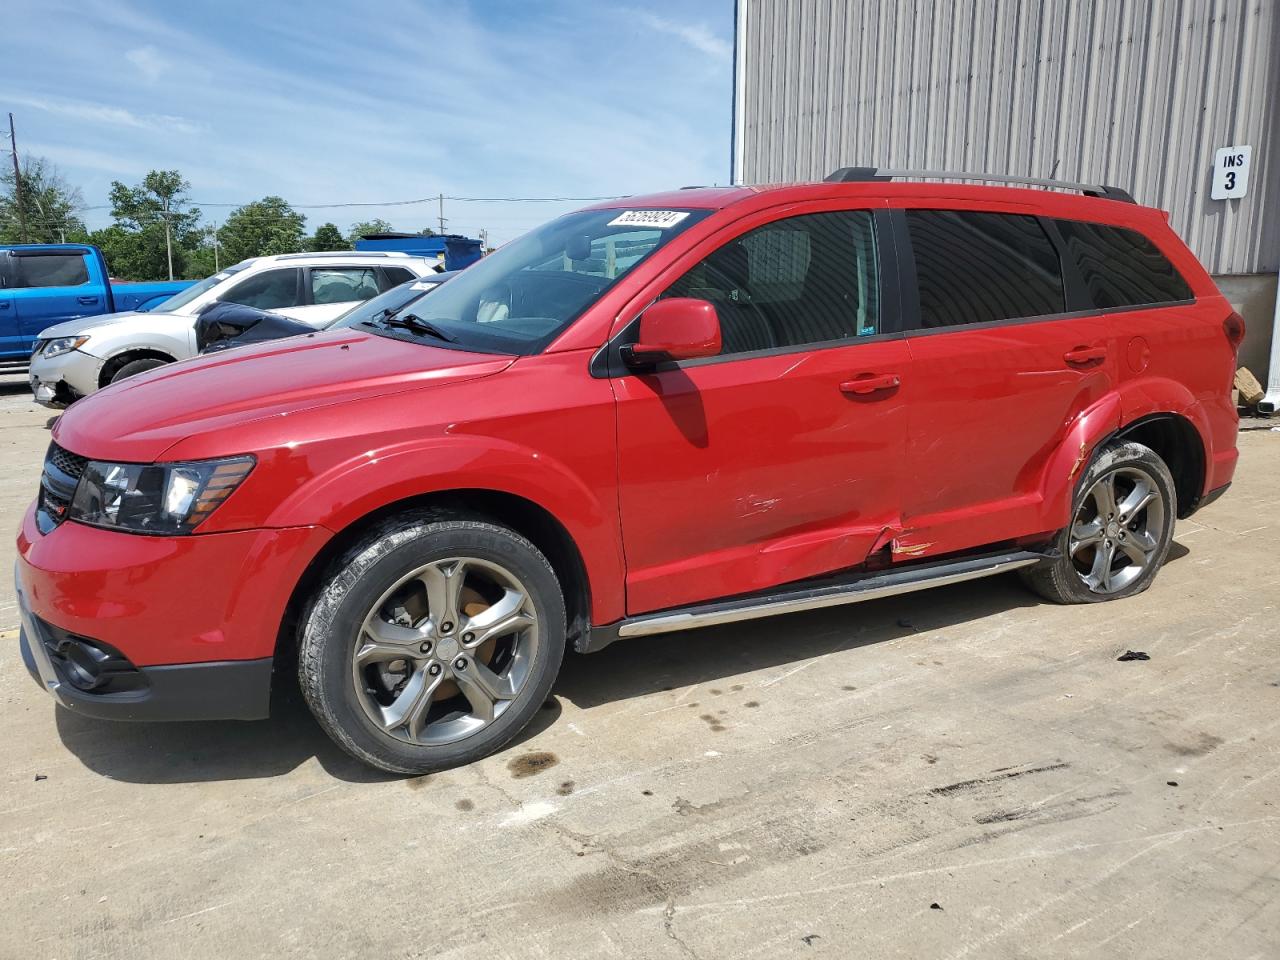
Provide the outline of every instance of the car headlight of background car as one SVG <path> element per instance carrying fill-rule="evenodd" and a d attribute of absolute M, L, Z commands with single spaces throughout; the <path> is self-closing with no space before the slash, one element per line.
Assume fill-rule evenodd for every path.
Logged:
<path fill-rule="evenodd" d="M 89 340 L 89 336 L 78 336 L 74 337 L 65 337 L 48 340 L 41 353 L 45 357 L 53 357 L 74 351 L 84 345 Z"/>
<path fill-rule="evenodd" d="M 69 519 L 92 525 L 152 534 L 187 534 L 211 514 L 239 485 L 254 467 L 255 460 L 251 455 L 224 459 L 162 464 L 124 464 L 90 461 L 86 466 L 78 484 L 67 515 Z"/>

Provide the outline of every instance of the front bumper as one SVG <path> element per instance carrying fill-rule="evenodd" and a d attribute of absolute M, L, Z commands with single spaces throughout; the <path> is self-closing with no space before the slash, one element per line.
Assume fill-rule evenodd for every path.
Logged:
<path fill-rule="evenodd" d="M 329 535 L 322 527 L 301 527 L 173 537 L 151 537 L 100 529 L 66 520 L 46 535 L 39 532 L 33 508 L 25 516 L 17 544 L 16 581 L 25 658 L 32 673 L 63 705 L 88 715 L 143 719 L 251 718 L 265 715 L 273 655 L 292 590 Z M 87 643 L 91 657 L 107 651 L 128 682 L 91 690 L 65 654 L 69 648 L 83 653 Z"/>
<path fill-rule="evenodd" d="M 85 689 L 57 654 L 57 639 L 51 630 L 31 614 L 19 581 L 17 597 L 21 619 L 20 648 L 27 671 L 62 706 L 82 716 L 105 719 L 148 721 L 237 719 L 244 721 L 268 717 L 273 658 L 244 661 L 231 661 L 134 668 L 127 690 Z"/>
<path fill-rule="evenodd" d="M 81 397 L 96 391 L 103 360 L 78 350 L 74 350 L 52 358 L 37 355 L 32 357 L 29 370 L 29 380 L 36 402 L 47 407 L 60 408 Z"/>

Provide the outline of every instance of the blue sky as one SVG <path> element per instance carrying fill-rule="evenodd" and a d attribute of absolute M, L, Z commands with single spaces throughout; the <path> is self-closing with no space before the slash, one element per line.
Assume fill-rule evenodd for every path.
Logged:
<path fill-rule="evenodd" d="M 127 0 L 7 0 L 0 110 L 15 112 L 20 152 L 44 156 L 82 189 L 87 205 L 104 205 L 111 180 L 135 183 L 150 169 L 180 169 L 209 219 L 220 219 L 228 210 L 206 204 L 243 202 L 274 193 L 296 204 L 384 201 L 432 196 L 600 196 L 729 181 L 733 0 L 660 0 L 632 5 L 573 0 L 432 3 L 394 0 L 363 4 L 316 0 L 296 6 L 223 0 L 215 3 Z M 577 204 L 446 203 L 449 231 L 474 234 L 483 226 L 500 243 Z M 341 226 L 380 215 L 402 230 L 434 224 L 436 205 L 305 210 L 309 229 L 329 219 Z M 91 228 L 110 222 L 106 209 L 83 214 Z"/>

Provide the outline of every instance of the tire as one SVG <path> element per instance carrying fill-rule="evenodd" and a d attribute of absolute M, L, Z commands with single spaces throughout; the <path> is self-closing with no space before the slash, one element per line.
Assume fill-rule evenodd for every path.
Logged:
<path fill-rule="evenodd" d="M 1075 494 L 1070 524 L 1056 535 L 1057 558 L 1019 572 L 1026 584 L 1042 597 L 1058 604 L 1102 602 L 1132 596 L 1147 590 L 1164 562 L 1172 541 L 1177 505 L 1175 484 L 1165 463 L 1153 450 L 1137 442 L 1118 440 L 1103 447 L 1083 474 Z M 1115 522 L 1098 519 L 1107 500 L 1106 484 L 1111 483 Z M 1124 508 L 1150 495 L 1148 503 L 1136 510 L 1124 512 Z"/>
<path fill-rule="evenodd" d="M 369 765 L 392 773 L 423 774 L 469 763 L 496 752 L 521 732 L 544 702 L 559 671 L 566 643 L 566 611 L 561 588 L 550 564 L 533 543 L 511 530 L 487 520 L 415 511 L 380 524 L 332 566 L 309 603 L 300 627 L 298 671 L 301 690 L 318 723 L 343 750 Z"/>
<path fill-rule="evenodd" d="M 167 361 L 152 357 L 144 357 L 126 363 L 113 373 L 109 381 L 113 384 L 133 376 L 166 364 Z"/>

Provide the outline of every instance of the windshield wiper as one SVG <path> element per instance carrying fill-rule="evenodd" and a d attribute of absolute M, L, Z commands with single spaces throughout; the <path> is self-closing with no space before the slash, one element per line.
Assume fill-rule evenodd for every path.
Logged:
<path fill-rule="evenodd" d="M 444 331 L 434 324 L 412 313 L 386 316 L 395 312 L 388 310 L 374 320 L 380 320 L 385 327 L 397 327 L 419 333 L 451 343 L 458 343 L 458 338 Z M 372 324 L 374 321 L 366 321 Z"/>

